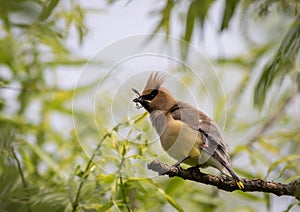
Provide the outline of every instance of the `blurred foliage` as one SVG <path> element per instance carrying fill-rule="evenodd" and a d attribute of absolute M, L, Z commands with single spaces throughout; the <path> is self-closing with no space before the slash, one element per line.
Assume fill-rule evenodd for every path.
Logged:
<path fill-rule="evenodd" d="M 254 104 L 258 106 L 261 109 L 265 101 L 265 97 L 268 91 L 272 85 L 274 80 L 277 78 L 282 79 L 278 82 L 281 83 L 284 78 L 290 72 L 294 72 L 295 68 L 296 59 L 299 53 L 300 45 L 300 16 L 299 16 L 289 29 L 287 33 L 284 37 L 275 55 L 268 64 L 266 64 L 262 71 L 261 77 L 257 83 L 255 90 Z"/>
<path fill-rule="evenodd" d="M 147 159 L 158 156 L 145 131 L 149 130 L 145 113 L 130 117 L 124 117 L 123 121 L 110 128 L 103 123 L 98 130 L 94 129 L 95 122 L 86 108 L 73 110 L 71 105 L 74 95 L 73 88 L 62 88 L 61 83 L 64 79 L 58 77 L 58 73 L 70 69 L 79 70 L 88 61 L 73 53 L 68 41 L 76 39 L 76 45 L 83 45 L 88 31 L 86 24 L 87 9 L 75 0 L 62 1 L 56 0 L 0 0 L 0 147 L 0 211 L 192 211 L 196 209 L 200 211 L 255 211 L 263 208 L 267 211 L 271 211 L 273 206 L 272 196 L 265 194 L 235 192 L 231 194 L 217 190 L 213 187 L 186 181 L 178 178 L 168 179 L 164 177 L 151 178 L 145 169 Z M 299 100 L 299 53 L 299 4 L 297 0 L 286 1 L 272 0 L 255 1 L 245 0 L 225 0 L 218 30 L 222 33 L 229 29 L 235 17 L 244 22 L 257 19 L 261 21 L 274 14 L 286 17 L 288 22 L 279 23 L 274 28 L 282 30 L 280 38 L 268 33 L 268 41 L 262 44 L 249 45 L 245 54 L 234 58 L 216 58 L 214 64 L 220 70 L 220 76 L 224 82 L 227 96 L 215 105 L 215 118 L 217 122 L 223 122 L 224 108 L 228 105 L 226 125 L 226 131 L 229 138 L 235 170 L 241 177 L 258 178 L 287 182 L 299 179 L 300 149 L 299 117 L 294 114 Z M 182 38 L 189 43 L 200 31 L 204 31 L 211 9 L 217 1 L 211 0 L 174 1 L 166 0 L 164 5 L 151 14 L 160 18 L 154 32 L 161 30 L 172 35 L 171 25 L 177 12 L 182 18 Z M 108 94 L 101 103 L 101 107 L 96 109 L 97 118 L 103 120 L 110 119 L 106 112 L 112 97 Z M 76 87 L 76 92 L 80 97 L 89 95 L 90 89 L 98 85 L 96 79 L 87 85 Z M 299 211 L 299 203 L 286 197 L 286 211 Z M 84 129 L 73 129 L 74 116 L 84 124 Z M 254 104 L 260 108 L 260 114 L 252 108 L 248 95 L 254 95 Z M 91 150 L 91 154 L 85 154 L 79 143 L 79 130 L 81 143 L 87 145 Z M 198 86 L 196 80 L 190 77 L 187 72 L 185 77 L 189 84 Z M 262 63 L 267 64 L 256 73 L 255 69 Z M 219 82 L 215 79 L 208 79 L 214 85 Z M 199 98 L 203 97 L 202 89 L 198 89 Z M 239 79 L 232 82 L 233 75 Z M 189 49 L 185 49 L 186 57 Z"/>
<path fill-rule="evenodd" d="M 1 176 L 0 185 L 1 189 L 0 202 L 0 211 L 64 211 L 68 205 L 68 189 L 66 185 L 66 175 L 61 170 L 73 170 L 72 161 L 80 155 L 80 149 L 73 143 L 77 140 L 69 133 L 62 133 L 57 131 L 51 122 L 52 116 L 57 113 L 63 116 L 70 116 L 72 109 L 65 103 L 72 100 L 73 90 L 62 90 L 59 83 L 60 79 L 56 79 L 57 70 L 69 66 L 81 66 L 87 61 L 71 53 L 66 43 L 70 36 L 70 30 L 76 29 L 78 36 L 78 43 L 83 42 L 83 38 L 87 31 L 85 24 L 84 9 L 74 1 L 67 1 L 61 2 L 57 0 L 46 1 L 34 0 L 16 0 L 10 1 L 0 0 L 0 11 L 0 92 L 0 131 L 1 142 L 0 151 L 1 162 L 0 169 Z"/>
<path fill-rule="evenodd" d="M 287 1 L 271 0 L 256 1 L 246 0 L 226 0 L 223 9 L 223 16 L 220 22 L 219 29 L 221 33 L 230 27 L 231 20 L 234 15 L 238 15 L 241 21 L 244 22 L 256 16 L 262 19 L 269 15 L 276 10 L 282 15 L 287 16 L 291 19 L 291 23 L 287 27 L 285 36 L 282 38 L 281 43 L 278 47 L 274 44 L 278 49 L 277 51 L 272 50 L 274 55 L 265 66 L 262 71 L 260 78 L 257 83 L 254 95 L 254 105 L 261 109 L 265 101 L 265 97 L 270 88 L 275 80 L 279 79 L 278 85 L 286 75 L 287 77 L 289 72 L 295 72 L 296 58 L 299 53 L 300 43 L 300 21 L 300 6 L 298 0 Z M 217 1 L 213 0 L 194 0 L 178 1 L 166 0 L 164 6 L 160 11 L 160 20 L 156 26 L 154 32 L 162 30 L 169 35 L 172 22 L 176 20 L 176 16 L 180 15 L 182 17 L 182 39 L 188 42 L 192 41 L 193 35 L 199 37 L 199 31 L 195 30 L 205 31 L 205 24 L 209 19 L 209 12 Z M 182 49 L 183 58 L 186 58 L 188 49 Z M 242 12 L 238 12 L 237 9 L 240 5 Z M 259 56 L 263 58 L 264 54 Z"/>

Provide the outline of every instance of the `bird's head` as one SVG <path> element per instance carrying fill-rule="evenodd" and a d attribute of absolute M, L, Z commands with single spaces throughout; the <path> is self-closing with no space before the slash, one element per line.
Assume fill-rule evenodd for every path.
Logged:
<path fill-rule="evenodd" d="M 152 73 L 149 77 L 145 86 L 141 94 L 140 95 L 138 91 L 134 89 L 132 90 L 139 95 L 138 96 L 138 97 L 132 100 L 136 103 L 139 104 L 143 107 L 150 113 L 155 110 L 166 111 L 170 110 L 176 103 L 176 101 L 171 94 L 166 88 L 162 87 L 162 85 L 164 81 L 164 76 L 159 75 L 157 71 L 156 73 Z"/>

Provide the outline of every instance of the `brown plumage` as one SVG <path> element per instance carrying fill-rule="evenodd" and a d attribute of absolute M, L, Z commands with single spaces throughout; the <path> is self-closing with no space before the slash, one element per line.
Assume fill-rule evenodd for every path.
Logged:
<path fill-rule="evenodd" d="M 244 186 L 233 170 L 229 156 L 229 149 L 222 136 L 219 129 L 212 119 L 211 119 L 205 114 L 189 104 L 181 101 L 177 101 L 167 89 L 162 86 L 165 78 L 157 73 L 152 73 L 147 82 L 141 95 L 133 100 L 133 101 L 142 105 L 150 114 L 150 118 L 153 125 L 160 137 L 160 139 L 163 149 L 172 157 L 179 161 L 175 164 L 178 165 L 182 162 L 195 166 L 204 167 L 211 166 L 219 169 L 222 173 L 232 177 L 236 181 L 239 188 L 243 190 Z"/>

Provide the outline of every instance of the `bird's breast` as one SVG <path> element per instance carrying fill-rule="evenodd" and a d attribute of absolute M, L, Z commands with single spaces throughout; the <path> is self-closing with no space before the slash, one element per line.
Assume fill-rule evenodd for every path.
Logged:
<path fill-rule="evenodd" d="M 161 144 L 164 150 L 172 157 L 177 160 L 180 160 L 188 156 L 192 158 L 186 162 L 192 165 L 196 165 L 200 156 L 200 150 L 201 138 L 198 131 L 192 129 L 185 123 L 178 120 L 170 119 L 172 120 L 168 120 L 164 131 L 160 137 Z"/>

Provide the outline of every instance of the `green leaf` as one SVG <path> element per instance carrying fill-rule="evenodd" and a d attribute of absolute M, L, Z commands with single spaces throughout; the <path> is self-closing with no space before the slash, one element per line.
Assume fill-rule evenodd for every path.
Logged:
<path fill-rule="evenodd" d="M 293 207 L 297 205 L 299 203 L 296 202 L 291 204 L 287 207 L 287 209 L 282 212 L 288 212 L 293 211 L 293 209 L 292 211 Z M 297 193 L 296 196 L 297 198 Z M 299 198 L 298 197 L 298 199 L 299 199 Z"/>
<path fill-rule="evenodd" d="M 65 190 L 60 191 L 60 189 L 56 188 L 52 189 L 54 191 L 41 189 L 38 194 L 37 191 L 34 196 L 31 196 L 31 200 L 33 207 L 33 211 L 41 211 L 45 212 L 58 211 L 63 211 L 66 206 L 68 202 L 67 194 Z"/>
<path fill-rule="evenodd" d="M 162 189 L 160 185 L 151 179 L 147 178 L 130 178 L 130 180 L 136 180 L 140 182 L 143 181 L 143 185 L 147 183 L 148 184 L 150 184 L 155 187 L 155 189 L 159 194 L 163 195 L 164 198 L 176 209 L 181 212 L 181 211 L 185 211 L 183 209 L 176 200 L 169 195 Z"/>
<path fill-rule="evenodd" d="M 170 194 L 181 188 L 181 186 L 184 182 L 184 180 L 180 178 L 173 178 L 169 180 L 167 185 L 165 189 L 165 192 L 169 194 Z"/>
<path fill-rule="evenodd" d="M 9 35 L 1 37 L 0 42 L 0 64 L 5 64 L 12 67 L 15 61 L 15 57 L 17 54 L 17 48 L 16 48 L 18 44 L 16 41 L 12 36 Z"/>
<path fill-rule="evenodd" d="M 221 31 L 222 31 L 227 28 L 228 28 L 230 20 L 231 20 L 233 16 L 237 5 L 238 5 L 239 1 L 240 0 L 226 0 L 226 4 L 224 8 L 223 18 L 222 20 L 222 24 L 220 30 Z"/>
<path fill-rule="evenodd" d="M 112 184 L 115 180 L 117 176 L 114 174 L 99 174 L 97 177 L 102 183 L 107 184 Z"/>
<path fill-rule="evenodd" d="M 267 93 L 273 83 L 275 79 L 281 78 L 281 81 L 286 74 L 293 70 L 295 64 L 296 58 L 300 48 L 300 19 L 297 19 L 290 28 L 286 35 L 284 37 L 274 57 L 267 63 L 263 69 L 262 73 L 258 82 L 256 85 L 254 95 L 254 105 L 260 109 L 263 107 Z"/>
<path fill-rule="evenodd" d="M 40 42 L 44 44 L 50 48 L 55 55 L 63 55 L 68 53 L 68 51 L 62 43 L 60 39 L 57 35 L 49 35 L 43 34 L 45 35 L 40 34 Z"/>
<path fill-rule="evenodd" d="M 243 152 L 248 152 L 249 150 L 249 148 L 245 145 L 237 145 L 233 151 L 231 153 L 231 157 L 235 157 L 234 156 Z"/>
<path fill-rule="evenodd" d="M 297 72 L 296 74 L 296 78 L 295 80 L 297 87 L 299 93 L 300 91 L 300 72 Z"/>
<path fill-rule="evenodd" d="M 244 198 L 248 200 L 248 201 L 263 202 L 263 201 L 262 197 L 256 194 L 245 192 L 244 192 L 238 191 L 240 192 L 236 192 L 239 196 Z"/>
<path fill-rule="evenodd" d="M 258 210 L 256 209 L 255 209 L 250 206 L 240 206 L 232 210 L 232 212 L 241 212 L 239 211 L 248 212 L 255 212 Z"/>
<path fill-rule="evenodd" d="M 49 18 L 55 8 L 59 2 L 59 0 L 48 0 L 50 1 L 46 1 L 46 3 L 43 8 L 39 16 L 39 20 L 42 21 L 44 21 Z"/>
<path fill-rule="evenodd" d="M 170 33 L 170 19 L 172 10 L 175 4 L 174 5 L 174 1 L 170 0 L 168 0 L 164 8 L 159 12 L 161 17 L 161 18 L 159 22 L 153 32 L 156 33 L 161 29 L 165 30 L 166 34 L 169 35 Z"/>
<path fill-rule="evenodd" d="M 196 22 L 197 21 L 201 22 L 200 23 L 200 28 L 202 31 L 209 10 L 214 0 L 193 0 L 191 3 L 187 12 L 186 19 L 185 30 L 184 34 L 183 39 L 184 40 L 189 43 L 191 40 L 194 30 Z M 181 54 L 183 59 L 186 59 L 189 48 L 189 45 L 183 42 L 181 42 Z"/>
<path fill-rule="evenodd" d="M 162 188 L 156 188 L 159 193 L 163 195 L 166 200 L 176 209 L 181 212 L 185 211 L 184 210 L 179 204 L 176 200 L 166 193 L 165 192 Z"/>
<path fill-rule="evenodd" d="M 19 175 L 17 167 L 13 164 L 12 159 L 10 160 L 6 160 L 8 159 L 1 161 L 0 168 L 1 173 L 0 178 L 0 199 L 8 194 L 15 189 L 16 186 L 19 178 Z M 9 163 L 7 164 L 2 163 L 5 161 L 9 161 Z"/>
<path fill-rule="evenodd" d="M 258 139 L 259 141 L 259 145 L 267 151 L 271 153 L 278 154 L 279 154 L 279 148 L 276 146 L 271 144 L 269 140 L 268 142 L 268 140 L 263 138 L 264 137 L 260 137 Z"/>
<path fill-rule="evenodd" d="M 292 182 L 296 180 L 298 180 L 299 182 L 300 178 L 300 174 L 293 176 L 286 180 L 286 182 Z M 300 194 L 300 189 L 299 191 L 299 196 Z"/>
<path fill-rule="evenodd" d="M 102 65 L 102 62 L 98 61 L 92 61 L 85 59 L 78 58 L 78 59 L 60 58 L 51 59 L 51 60 L 44 63 L 48 66 L 54 67 L 61 66 L 75 66 L 73 67 L 79 66 L 83 66 L 87 64 L 100 65 Z M 66 71 L 68 71 L 67 69 Z"/>
<path fill-rule="evenodd" d="M 112 204 L 114 203 L 110 202 L 104 205 L 97 203 L 88 203 L 83 205 L 82 208 L 83 208 L 87 211 L 105 211 L 112 207 L 114 205 Z"/>
<path fill-rule="evenodd" d="M 97 211 L 100 212 L 104 212 L 111 208 L 114 204 L 112 203 L 114 202 L 109 202 L 105 204 L 100 207 Z"/>
<path fill-rule="evenodd" d="M 281 177 L 286 171 L 286 170 L 295 168 L 296 170 L 298 166 L 299 168 L 300 166 L 300 160 L 295 162 L 289 163 L 280 171 L 280 172 L 278 176 L 279 177 Z"/>
<path fill-rule="evenodd" d="M 190 42 L 191 38 L 194 28 L 194 23 L 196 18 L 197 8 L 197 1 L 193 1 L 190 5 L 189 9 L 188 9 L 186 21 L 186 26 L 184 38 L 185 41 Z"/>
<path fill-rule="evenodd" d="M 209 10 L 214 0 L 194 0 L 190 5 L 187 13 L 186 24 L 185 34 L 184 39 L 185 41 L 190 42 L 191 38 L 194 28 L 195 20 L 199 20 L 201 28 L 203 28 Z"/>
<path fill-rule="evenodd" d="M 267 175 L 267 177 L 270 173 L 272 171 L 280 164 L 282 163 L 289 162 L 296 160 L 300 160 L 300 155 L 290 155 L 288 156 L 282 157 L 282 158 L 276 161 L 272 164 L 271 165 L 268 170 Z"/>
<path fill-rule="evenodd" d="M 54 159 L 54 158 L 49 155 L 46 151 L 37 145 L 36 144 L 32 144 L 28 142 L 26 142 L 26 145 L 32 149 L 42 160 L 42 161 L 46 163 L 50 169 L 51 169 L 56 173 L 62 178 L 63 178 L 63 174 L 61 169 L 60 168 L 58 164 Z"/>
<path fill-rule="evenodd" d="M 0 123 L 0 155 L 9 155 L 11 151 L 12 145 L 13 147 L 16 137 L 16 132 L 18 131 L 17 126 L 16 126 L 12 123 L 4 121 L 6 120 L 1 120 Z"/>

